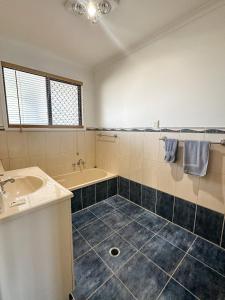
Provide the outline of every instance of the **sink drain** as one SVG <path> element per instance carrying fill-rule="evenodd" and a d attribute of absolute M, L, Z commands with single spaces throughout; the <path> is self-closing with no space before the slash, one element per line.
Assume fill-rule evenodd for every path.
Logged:
<path fill-rule="evenodd" d="M 109 252 L 111 256 L 115 257 L 119 256 L 120 252 L 120 250 L 118 248 L 114 247 L 110 249 Z"/>

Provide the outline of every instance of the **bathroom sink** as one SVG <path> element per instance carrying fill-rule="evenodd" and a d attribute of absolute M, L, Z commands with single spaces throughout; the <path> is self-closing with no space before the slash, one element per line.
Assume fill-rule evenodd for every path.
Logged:
<path fill-rule="evenodd" d="M 15 181 L 14 183 L 9 183 L 4 186 L 4 189 L 5 191 L 9 196 L 16 197 L 24 196 L 35 192 L 40 189 L 43 185 L 44 183 L 42 179 L 38 177 L 34 176 L 26 176 L 22 177 L 14 177 Z"/>

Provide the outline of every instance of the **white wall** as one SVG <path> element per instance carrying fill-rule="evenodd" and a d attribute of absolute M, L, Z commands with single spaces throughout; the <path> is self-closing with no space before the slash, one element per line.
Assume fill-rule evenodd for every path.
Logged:
<path fill-rule="evenodd" d="M 99 126 L 108 127 L 133 127 L 152 126 L 154 120 L 160 120 L 160 126 L 177 127 L 225 127 L 225 22 L 225 5 L 223 7 L 213 11 L 202 17 L 142 49 L 116 62 L 97 69 L 95 75 L 98 112 L 97 121 Z"/>
<path fill-rule="evenodd" d="M 47 52 L 43 50 L 32 47 L 29 45 L 7 40 L 0 38 L 0 61 L 5 61 L 47 72 L 58 75 L 78 80 L 83 81 L 83 96 L 84 118 L 85 125 L 90 126 L 95 126 L 95 109 L 93 93 L 94 89 L 93 84 L 93 75 L 92 71 L 77 64 L 77 62 L 72 63 L 55 56 L 51 53 Z M 1 101 L 4 101 L 3 87 L 1 81 L 0 89 L 0 93 Z M 2 123 L 0 114 L 0 116 L 0 126 Z"/>

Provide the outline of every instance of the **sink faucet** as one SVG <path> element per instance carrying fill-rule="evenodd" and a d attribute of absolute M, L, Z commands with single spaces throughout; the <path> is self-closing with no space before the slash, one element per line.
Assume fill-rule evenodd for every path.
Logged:
<path fill-rule="evenodd" d="M 79 166 L 81 172 L 82 167 L 83 165 L 83 169 L 85 165 L 85 161 L 83 159 L 79 159 L 78 163 L 77 161 L 77 166 Z"/>
<path fill-rule="evenodd" d="M 5 192 L 4 188 L 5 184 L 10 183 L 14 183 L 15 181 L 15 179 L 11 178 L 4 180 L 0 180 L 0 189 L 3 194 L 5 193 Z"/>

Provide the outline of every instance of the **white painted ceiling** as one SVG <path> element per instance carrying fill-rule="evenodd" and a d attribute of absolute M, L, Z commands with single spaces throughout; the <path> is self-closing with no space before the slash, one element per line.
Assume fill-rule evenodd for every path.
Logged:
<path fill-rule="evenodd" d="M 0 0 L 0 37 L 26 43 L 49 51 L 62 58 L 92 67 L 117 55 L 130 50 L 145 42 L 150 37 L 161 29 L 179 19 L 189 14 L 208 2 L 208 0 L 120 0 L 120 4 L 118 8 L 109 15 L 103 18 L 101 22 L 97 24 L 92 24 L 83 17 L 76 17 L 65 10 L 63 0 Z"/>

